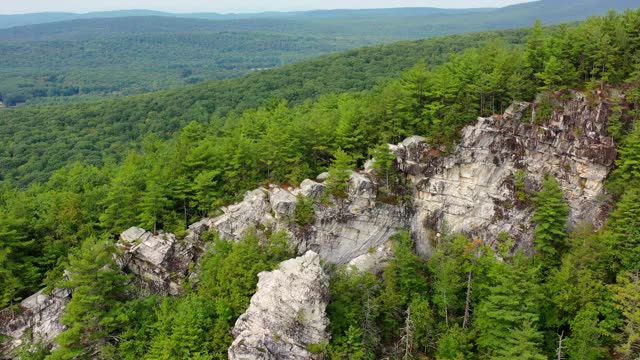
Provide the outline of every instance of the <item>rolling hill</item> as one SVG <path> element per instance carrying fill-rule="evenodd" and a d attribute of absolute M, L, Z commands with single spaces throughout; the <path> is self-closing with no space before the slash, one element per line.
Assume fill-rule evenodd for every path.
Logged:
<path fill-rule="evenodd" d="M 17 27 L 0 30 L 0 98 L 7 106 L 60 103 L 109 96 L 120 96 L 163 89 L 200 82 L 204 80 L 234 77 L 315 57 L 320 55 L 368 45 L 450 34 L 529 26 L 538 18 L 549 24 L 578 20 L 590 15 L 604 14 L 608 9 L 622 10 L 640 5 L 640 0 L 617 0 L 604 2 L 592 0 L 571 0 L 560 3 L 543 0 L 496 9 L 477 9 L 455 10 L 423 8 L 352 10 L 330 10 L 303 12 L 232 15 L 202 14 L 170 14 L 141 10 L 86 14 L 75 20 Z M 46 18 L 46 14 L 34 14 L 33 19 Z M 70 14 L 48 14 L 52 16 L 66 16 Z"/>

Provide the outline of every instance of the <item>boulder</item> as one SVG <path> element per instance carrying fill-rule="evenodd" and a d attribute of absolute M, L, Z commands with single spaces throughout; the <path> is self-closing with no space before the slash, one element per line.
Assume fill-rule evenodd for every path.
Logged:
<path fill-rule="evenodd" d="M 310 251 L 301 257 L 282 262 L 277 270 L 260 273 L 257 289 L 246 312 L 239 317 L 232 332 L 235 339 L 228 351 L 229 360 L 272 359 L 313 359 L 318 357 L 307 348 L 311 345 L 319 345 L 328 343 L 329 337 L 327 327 L 329 322 L 325 312 L 329 299 L 328 278 L 321 267 L 319 255 Z"/>
<path fill-rule="evenodd" d="M 122 254 L 115 255 L 117 261 L 123 269 L 136 275 L 136 281 L 143 287 L 155 293 L 178 295 L 182 292 L 180 285 L 181 280 L 188 275 L 189 265 L 196 262 L 197 258 L 204 250 L 199 240 L 199 231 L 203 231 L 202 224 L 194 224 L 190 229 L 184 241 L 177 241 L 176 235 L 162 232 L 156 235 L 137 227 L 133 227 L 123 232 L 117 246 L 123 250 Z"/>

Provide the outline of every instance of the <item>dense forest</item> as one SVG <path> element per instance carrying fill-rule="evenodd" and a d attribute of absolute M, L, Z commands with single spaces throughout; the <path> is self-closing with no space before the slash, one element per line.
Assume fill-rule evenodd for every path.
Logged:
<path fill-rule="evenodd" d="M 301 81 L 309 74 L 293 71 L 334 66 L 335 56 L 269 73 L 239 82 L 215 83 L 173 92 L 95 103 L 83 108 L 71 106 L 11 111 L 2 115 L 4 137 L 11 133 L 4 124 L 42 132 L 32 139 L 43 147 L 26 149 L 29 170 L 10 163 L 4 167 L 24 171 L 12 175 L 17 179 L 35 171 L 41 174 L 16 186 L 6 180 L 0 192 L 0 306 L 9 306 L 45 285 L 76 289 L 62 321 L 69 327 L 58 339 L 60 346 L 47 356 L 49 349 L 30 344 L 21 349 L 23 358 L 73 359 L 78 358 L 131 359 L 224 358 L 231 340 L 230 327 L 247 306 L 257 281 L 256 274 L 291 256 L 284 234 L 274 233 L 267 242 L 250 235 L 238 243 L 228 243 L 208 234 L 212 250 L 201 262 L 198 283 L 185 285 L 186 294 L 180 297 L 140 296 L 113 262 L 114 236 L 132 225 L 181 233 L 188 224 L 210 214 L 263 182 L 295 184 L 328 169 L 331 174 L 343 174 L 374 155 L 381 159 L 388 158 L 380 146 L 418 133 L 434 144 L 453 144 L 461 128 L 480 117 L 499 113 L 515 100 L 538 100 L 540 109 L 551 108 L 543 99 L 574 89 L 601 93 L 592 100 L 608 102 L 631 121 L 613 118 L 608 132 L 620 143 L 620 157 L 608 185 L 615 207 L 605 227 L 597 232 L 588 226 L 567 227 L 568 208 L 555 179 L 548 178 L 539 192 L 521 194 L 535 206 L 535 256 L 528 257 L 513 248 L 513 240 L 497 233 L 498 253 L 483 244 L 458 234 L 445 234 L 428 260 L 415 256 L 410 238 L 402 232 L 395 237 L 395 256 L 380 275 L 354 272 L 338 267 L 331 270 L 330 343 L 314 345 L 314 350 L 332 359 L 422 358 L 451 359 L 636 359 L 640 351 L 640 272 L 640 240 L 636 229 L 640 213 L 640 128 L 634 124 L 640 117 L 640 10 L 590 19 L 575 26 L 546 29 L 539 23 L 523 34 L 522 42 L 494 35 L 472 35 L 421 42 L 442 50 L 425 59 L 416 43 L 370 49 L 343 54 L 342 70 L 387 55 L 386 50 L 400 51 L 394 56 L 418 63 L 395 78 L 369 88 L 349 82 L 317 86 L 307 94 L 304 85 L 289 86 L 275 95 L 291 94 L 290 102 L 255 90 L 291 76 Z M 94 149 L 95 158 L 74 157 L 99 144 L 89 141 L 77 142 L 76 152 L 62 152 L 79 139 L 59 137 L 57 143 L 46 138 L 56 129 L 77 128 L 77 133 L 90 134 L 103 125 L 112 123 L 110 145 L 126 156 L 101 159 L 104 149 Z M 255 106 L 243 112 L 230 112 L 233 103 L 209 99 L 216 86 L 241 86 L 258 82 L 243 92 L 249 99 L 236 110 Z M 53 174 L 35 159 L 48 153 L 65 157 Z M 3 163 L 18 153 L 16 144 L 3 149 Z M 16 119 L 40 118 L 42 123 L 29 127 Z M 625 103 L 614 96 L 613 88 L 625 89 Z M 342 192 L 338 175 L 330 191 Z M 376 70 L 363 70 L 375 84 Z M 380 161 L 381 167 L 393 166 L 393 161 Z M 462 44 L 472 48 L 453 54 Z M 67 268 L 70 280 L 59 281 Z M 141 131 L 134 120 L 144 129 L 157 127 L 157 131 Z M 320 95 L 312 100 L 302 101 L 306 95 Z M 537 122 L 549 112 L 539 111 Z"/>
<path fill-rule="evenodd" d="M 476 47 L 493 40 L 515 45 L 523 43 L 528 30 L 502 31 L 445 37 L 356 49 L 238 78 L 203 83 L 168 91 L 121 98 L 66 105 L 12 109 L 0 109 L 0 180 L 9 180 L 20 185 L 46 181 L 52 172 L 76 161 L 101 167 L 109 158 L 119 162 L 131 148 L 140 148 L 144 135 L 153 134 L 162 139 L 167 139 L 192 121 L 204 124 L 232 112 L 240 113 L 245 110 L 262 106 L 275 100 L 284 99 L 293 105 L 327 94 L 354 92 L 370 89 L 422 61 L 429 67 L 443 63 L 452 54 Z"/>
<path fill-rule="evenodd" d="M 435 36 L 529 26 L 537 18 L 549 24 L 583 19 L 588 16 L 602 14 L 611 9 L 623 10 L 640 6 L 639 0 L 619 0 L 613 1 L 575 0 L 558 2 L 544 0 L 496 9 L 441 10 L 428 8 L 316 11 L 309 12 L 273 13 L 226 17 L 216 20 L 212 14 L 196 14 L 176 15 L 139 11 L 79 15 L 49 14 L 32 15 L 33 21 L 45 23 L 0 30 L 0 100 L 7 106 L 54 104 L 154 91 L 214 79 L 234 77 L 342 50 L 368 45 Z M 70 21 L 47 23 L 46 18 L 76 18 Z M 15 21 L 28 21 L 28 15 L 14 16 Z M 12 16 L 3 20 L 9 24 Z"/>

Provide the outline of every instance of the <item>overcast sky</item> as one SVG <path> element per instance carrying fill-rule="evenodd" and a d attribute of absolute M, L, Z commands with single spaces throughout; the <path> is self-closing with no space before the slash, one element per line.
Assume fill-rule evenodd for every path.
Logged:
<path fill-rule="evenodd" d="M 13 14 L 52 11 L 77 12 L 83 12 L 126 9 L 149 9 L 176 12 L 202 12 L 206 11 L 227 13 L 232 12 L 245 12 L 323 9 L 350 8 L 372 8 L 411 7 L 416 6 L 450 8 L 487 7 L 496 7 L 531 1 L 532 0 L 294 0 L 138 0 L 0 0 L 0 14 Z"/>

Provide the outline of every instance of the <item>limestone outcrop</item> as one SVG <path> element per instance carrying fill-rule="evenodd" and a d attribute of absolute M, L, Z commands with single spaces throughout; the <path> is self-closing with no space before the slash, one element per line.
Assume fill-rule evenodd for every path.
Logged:
<path fill-rule="evenodd" d="M 316 252 L 324 259 L 332 263 L 344 264 L 383 245 L 400 229 L 409 227 L 413 209 L 403 206 L 386 204 L 376 201 L 376 185 L 370 175 L 353 172 L 351 176 L 347 199 L 337 199 L 327 194 L 325 184 L 310 180 L 303 181 L 300 187 L 284 189 L 274 186 L 263 188 L 248 192 L 240 203 L 224 208 L 224 214 L 216 218 L 202 220 L 203 224 L 207 224 L 210 229 L 218 232 L 223 239 L 238 240 L 248 231 L 254 229 L 261 233 L 266 231 L 286 231 L 301 255 L 310 249 Z M 300 226 L 294 222 L 298 194 L 312 199 L 314 203 L 314 223 Z"/>
<path fill-rule="evenodd" d="M 412 221 L 412 233 L 422 253 L 428 256 L 434 236 L 446 226 L 449 230 L 464 233 L 489 243 L 493 242 L 501 231 L 515 239 L 521 248 L 530 249 L 534 224 L 530 221 L 533 209 L 530 202 L 519 197 L 517 191 L 527 191 L 531 194 L 540 189 L 544 177 L 549 174 L 558 180 L 570 207 L 569 223 L 573 224 L 585 222 L 601 227 L 608 211 L 604 196 L 604 182 L 616 158 L 615 144 L 607 132 L 608 109 L 605 104 L 590 106 L 584 95 L 577 93 L 574 99 L 563 103 L 563 111 L 555 112 L 550 120 L 537 124 L 522 115 L 533 105 L 528 103 L 516 103 L 504 115 L 478 119 L 477 124 L 464 128 L 461 140 L 453 152 L 445 155 L 443 149 L 434 148 L 418 137 L 410 138 L 390 149 L 398 155 L 399 168 L 414 185 L 413 204 L 415 215 Z M 516 189 L 516 173 L 524 175 L 524 189 Z"/>
<path fill-rule="evenodd" d="M 53 342 L 55 337 L 64 330 L 64 326 L 61 322 L 61 317 L 63 314 L 71 294 L 69 290 L 59 289 L 54 289 L 50 294 L 46 294 L 42 291 L 35 294 L 22 301 L 17 308 L 8 308 L 0 311 L 0 335 L 5 336 L 7 339 L 0 346 L 0 359 L 12 359 L 11 352 L 18 347 L 25 341 L 49 343 Z"/>
<path fill-rule="evenodd" d="M 187 237 L 179 241 L 174 234 L 160 232 L 155 235 L 140 228 L 133 227 L 123 232 L 117 245 L 123 252 L 115 258 L 123 269 L 136 275 L 135 279 L 142 288 L 146 288 L 155 293 L 164 293 L 172 295 L 177 295 L 181 293 L 180 283 L 183 278 L 188 275 L 189 268 L 204 251 L 204 246 L 200 240 L 200 234 L 207 230 L 200 222 L 190 226 Z"/>
<path fill-rule="evenodd" d="M 256 292 L 247 311 L 238 319 L 233 330 L 234 341 L 228 352 L 230 360 L 276 359 L 291 360 L 313 359 L 318 357 L 308 348 L 312 345 L 320 345 L 328 342 L 329 338 L 327 331 L 328 321 L 325 310 L 329 300 L 328 287 L 328 278 L 321 267 L 319 255 L 309 250 L 304 256 L 282 262 L 277 270 L 260 273 Z"/>

